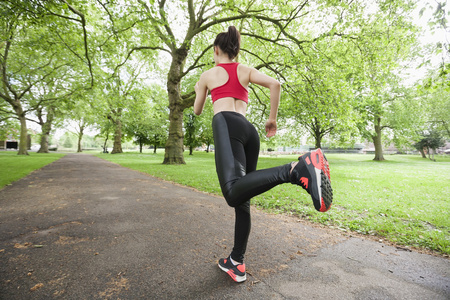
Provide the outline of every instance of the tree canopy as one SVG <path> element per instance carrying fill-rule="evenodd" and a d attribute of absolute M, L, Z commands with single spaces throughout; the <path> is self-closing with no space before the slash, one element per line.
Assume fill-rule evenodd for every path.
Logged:
<path fill-rule="evenodd" d="M 281 124 L 290 124 L 289 130 L 304 134 L 305 130 L 314 138 L 316 147 L 320 147 L 325 138 L 332 138 L 345 145 L 358 136 L 372 140 L 380 152 L 383 129 L 390 140 L 411 142 L 418 130 L 420 118 L 409 117 L 407 111 L 415 110 L 409 116 L 418 116 L 426 106 L 411 105 L 426 96 L 438 99 L 446 90 L 447 62 L 421 86 L 435 89 L 425 93 L 403 85 L 399 75 L 406 62 L 415 60 L 418 31 L 412 21 L 411 13 L 419 3 L 407 0 L 338 1 L 322 0 L 318 1 L 198 0 L 173 1 L 159 0 L 110 1 L 96 0 L 32 0 L 28 1 L 6 0 L 1 3 L 0 73 L 2 86 L 0 90 L 0 120 L 17 119 L 21 127 L 20 144 L 24 145 L 27 132 L 26 119 L 42 120 L 42 132 L 49 132 L 59 116 L 63 119 L 90 120 L 98 125 L 103 133 L 112 132 L 114 141 L 113 153 L 121 153 L 121 141 L 129 136 L 142 145 L 165 142 L 165 164 L 184 164 L 183 155 L 187 125 L 184 111 L 193 105 L 195 94 L 193 88 L 200 74 L 212 66 L 212 44 L 216 35 L 233 24 L 241 31 L 242 41 L 239 61 L 277 78 L 282 84 L 283 90 L 279 116 Z M 260 130 L 268 113 L 268 95 L 265 89 L 251 85 L 248 117 Z M 448 131 L 448 115 L 438 113 L 449 103 L 434 100 L 435 106 L 427 108 L 427 116 Z M 207 144 L 211 142 L 209 122 L 201 118 L 196 121 L 198 139 Z M 442 4 L 432 17 L 433 26 L 446 27 L 446 6 Z M 26 149 L 21 146 L 18 154 L 26 154 Z M 86 112 L 83 118 L 75 111 Z M 448 52 L 448 44 L 440 47 Z"/>

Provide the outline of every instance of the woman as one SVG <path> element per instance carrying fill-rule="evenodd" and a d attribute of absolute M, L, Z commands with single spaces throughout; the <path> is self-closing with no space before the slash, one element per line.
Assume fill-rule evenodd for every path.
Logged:
<path fill-rule="evenodd" d="M 214 139 L 216 168 L 223 195 L 230 206 L 235 208 L 235 231 L 234 246 L 230 256 L 219 260 L 219 267 L 226 272 L 237 282 L 242 282 L 246 280 L 245 265 L 243 261 L 251 226 L 250 217 L 250 199 L 255 196 L 268 190 L 279 184 L 288 182 L 302 186 L 312 197 L 316 209 L 323 212 L 330 208 L 332 200 L 332 191 L 329 179 L 330 175 L 328 163 L 325 157 L 319 149 L 299 157 L 299 161 L 273 168 L 256 171 L 260 145 L 259 136 L 255 128 L 245 117 L 248 100 L 248 92 L 247 87 L 251 83 L 260 85 L 270 89 L 270 114 L 265 126 L 268 137 L 275 136 L 277 127 L 276 121 L 281 87 L 279 82 L 253 68 L 232 61 L 239 54 L 240 46 L 240 34 L 234 26 L 230 26 L 227 32 L 219 33 L 214 42 L 214 59 L 216 66 L 202 74 L 195 87 L 196 97 L 194 105 L 194 114 L 201 115 L 209 90 L 213 101 L 214 115 L 212 122 Z"/>

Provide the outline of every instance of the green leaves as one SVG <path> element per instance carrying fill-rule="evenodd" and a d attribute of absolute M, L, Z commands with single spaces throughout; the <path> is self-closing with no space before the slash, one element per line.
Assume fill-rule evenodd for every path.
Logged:
<path fill-rule="evenodd" d="M 139 1 L 135 2 L 74 0 L 58 2 L 54 1 L 11 1 L 1 4 L 1 13 L 8 16 L 2 20 L 2 38 L 6 43 L 12 34 L 14 39 L 7 57 L 7 76 L 18 75 L 10 82 L 13 89 L 25 91 L 31 82 L 35 87 L 22 94 L 24 101 L 43 94 L 53 99 L 68 91 L 78 91 L 91 87 L 93 78 L 97 96 L 92 100 L 99 111 L 113 104 L 116 110 L 125 109 L 133 94 L 153 81 L 171 93 L 171 108 L 179 112 L 193 103 L 193 87 L 201 72 L 212 67 L 212 44 L 217 33 L 224 31 L 230 24 L 240 28 L 242 38 L 241 51 L 238 60 L 278 79 L 283 85 L 283 96 L 279 116 L 279 125 L 296 123 L 293 127 L 302 135 L 306 127 L 319 145 L 322 139 L 346 140 L 355 135 L 356 122 L 362 129 L 373 123 L 374 116 L 380 116 L 401 106 L 386 107 L 380 99 L 389 99 L 392 85 L 399 85 L 391 74 L 396 71 L 401 61 L 413 57 L 410 49 L 414 46 L 416 30 L 409 22 L 410 1 L 329 1 L 304 2 L 280 0 L 260 1 L 227 0 L 215 1 Z M 248 116 L 257 124 L 263 123 L 267 113 L 268 97 L 264 88 L 250 87 L 251 99 Z M 448 87 L 448 66 L 444 64 L 437 74 L 443 85 Z M 172 133 L 170 137 L 179 137 L 180 133 Z M 430 82 L 430 88 L 437 81 L 433 78 Z M 14 10 L 21 14 L 7 14 Z M 167 83 L 174 85 L 167 89 Z M 446 7 L 440 9 L 446 13 Z"/>

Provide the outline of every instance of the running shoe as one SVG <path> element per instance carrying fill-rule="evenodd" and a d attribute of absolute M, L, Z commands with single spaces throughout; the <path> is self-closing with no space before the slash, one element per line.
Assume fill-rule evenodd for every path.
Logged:
<path fill-rule="evenodd" d="M 328 162 L 320 149 L 318 149 L 302 155 L 298 158 L 299 162 L 294 168 L 291 174 L 291 183 L 296 184 L 301 186 L 311 195 L 315 209 L 321 212 L 326 212 L 331 207 L 333 195 L 330 179 L 330 171 Z"/>
<path fill-rule="evenodd" d="M 235 265 L 231 262 L 230 257 L 230 256 L 227 258 L 223 258 L 219 260 L 218 266 L 231 277 L 234 281 L 238 282 L 242 282 L 246 280 L 245 264 L 244 263 L 236 265 Z"/>

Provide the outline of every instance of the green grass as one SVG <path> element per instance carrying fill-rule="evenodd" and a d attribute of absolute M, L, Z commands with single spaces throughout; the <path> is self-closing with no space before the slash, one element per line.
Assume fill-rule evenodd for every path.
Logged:
<path fill-rule="evenodd" d="M 302 188 L 288 184 L 281 185 L 253 199 L 252 204 L 271 212 L 291 214 L 343 230 L 382 237 L 397 244 L 431 250 L 446 254 L 450 254 L 450 178 L 450 157 L 438 156 L 436 162 L 410 155 L 387 155 L 385 162 L 375 162 L 372 155 L 328 154 L 327 157 L 330 163 L 332 184 L 334 191 L 334 199 L 332 208 L 326 214 L 315 211 L 309 196 Z M 170 181 L 193 187 L 199 190 L 221 195 L 214 164 L 214 153 L 195 152 L 193 156 L 185 155 L 186 165 L 162 165 L 163 153 L 154 154 L 150 153 L 98 154 L 97 156 L 136 170 Z M 296 156 L 260 157 L 258 168 L 268 168 L 296 160 Z"/>
<path fill-rule="evenodd" d="M 33 171 L 39 169 L 48 164 L 64 156 L 66 154 L 57 153 L 37 154 L 39 153 L 30 152 L 28 156 L 24 155 L 17 155 L 17 152 L 1 151 L 0 154 L 0 189 L 9 184 L 27 175 Z"/>
<path fill-rule="evenodd" d="M 450 157 L 438 156 L 436 163 L 418 156 L 388 155 L 385 162 L 374 162 L 371 155 L 327 154 L 330 163 L 334 193 L 334 203 L 330 211 L 323 213 L 316 212 L 308 194 L 299 187 L 288 184 L 281 185 L 253 199 L 252 204 L 271 212 L 292 214 L 316 222 L 344 230 L 382 237 L 397 244 L 432 250 L 445 254 L 450 254 L 450 184 Z M 199 190 L 215 194 L 221 195 L 214 164 L 214 153 L 195 152 L 193 156 L 185 155 L 186 165 L 162 165 L 163 153 L 149 153 L 99 154 L 95 152 L 97 156 L 136 170 L 170 181 L 193 187 Z M 60 158 L 66 154 L 56 153 L 42 154 L 32 153 L 28 156 L 18 156 L 16 152 L 0 152 L 0 188 L 27 175 L 34 170 L 38 169 Z M 296 156 L 280 156 L 276 157 L 261 157 L 257 168 L 268 168 L 296 160 Z"/>

